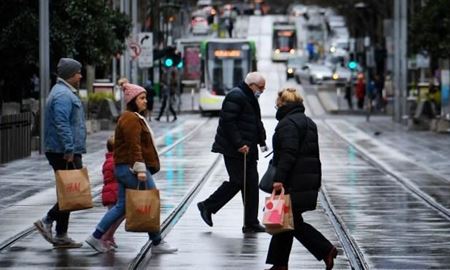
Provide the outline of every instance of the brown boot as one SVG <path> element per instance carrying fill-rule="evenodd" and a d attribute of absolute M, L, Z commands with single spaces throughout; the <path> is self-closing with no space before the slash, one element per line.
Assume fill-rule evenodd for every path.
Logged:
<path fill-rule="evenodd" d="M 333 246 L 327 256 L 323 259 L 326 265 L 326 270 L 330 270 L 333 269 L 334 263 L 334 258 L 336 258 L 338 253 L 336 248 L 337 247 Z"/>

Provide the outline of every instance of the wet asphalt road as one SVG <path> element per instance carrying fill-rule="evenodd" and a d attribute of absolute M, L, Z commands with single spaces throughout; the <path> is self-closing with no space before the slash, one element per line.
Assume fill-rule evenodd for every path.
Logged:
<path fill-rule="evenodd" d="M 320 135 L 321 158 L 323 165 L 323 187 L 334 209 L 362 253 L 370 269 L 450 269 L 450 219 L 416 194 L 412 193 L 410 187 L 429 198 L 449 212 L 450 182 L 448 161 L 450 157 L 449 137 L 421 132 L 406 132 L 390 124 L 389 119 L 379 118 L 367 123 L 359 117 L 328 116 L 311 87 L 303 91 L 307 112 L 317 123 Z M 213 217 L 215 226 L 211 229 L 201 221 L 195 203 L 209 195 L 226 177 L 223 162 L 219 163 L 213 174 L 166 239 L 179 248 L 178 254 L 153 256 L 146 259 L 144 269 L 263 269 L 269 267 L 264 263 L 270 236 L 266 234 L 245 236 L 241 232 L 242 206 L 238 195 L 223 210 Z M 157 185 L 162 191 L 162 221 L 215 159 L 215 154 L 209 151 L 217 123 L 217 117 L 204 124 L 205 119 L 195 115 L 188 115 L 173 123 L 153 123 L 160 149 L 190 132 L 197 124 L 202 123 L 202 128 L 194 137 L 162 156 L 163 169 L 157 176 Z M 36 233 L 32 234 L 0 253 L 0 267 L 11 269 L 125 269 L 146 241 L 146 235 L 126 232 L 120 227 L 117 233 L 118 250 L 114 253 L 96 254 L 90 248 L 55 250 Z M 53 174 L 44 157 L 34 156 L 28 159 L 8 164 L 0 169 L 0 177 L 4 187 L 0 197 L 0 242 L 31 225 L 33 221 L 41 217 L 54 201 Z M 291 81 L 285 81 L 283 64 L 273 64 L 264 52 L 270 42 L 270 25 L 272 17 L 253 18 L 252 25 L 260 25 L 249 30 L 249 36 L 256 39 L 260 59 L 259 68 L 268 78 L 267 89 L 260 102 L 269 139 L 275 125 L 273 104 L 278 88 L 288 85 L 300 87 Z M 74 213 L 71 218 L 70 235 L 77 240 L 84 240 L 104 213 L 106 209 L 97 201 L 94 208 Z M 347 254 L 343 253 L 339 237 L 319 203 L 318 210 L 305 214 L 305 219 L 317 228 L 339 247 L 340 253 L 336 262 L 336 269 L 350 269 Z M 89 153 L 84 159 L 94 184 L 101 183 L 100 167 L 103 161 L 104 142 L 111 132 L 102 132 L 89 136 Z M 291 252 L 290 269 L 323 269 L 323 262 L 318 262 L 296 241 Z M 261 159 L 259 166 L 260 174 L 266 169 L 268 159 Z M 375 137 L 374 132 L 382 130 L 381 135 Z M 260 192 L 261 203 L 265 194 Z"/>

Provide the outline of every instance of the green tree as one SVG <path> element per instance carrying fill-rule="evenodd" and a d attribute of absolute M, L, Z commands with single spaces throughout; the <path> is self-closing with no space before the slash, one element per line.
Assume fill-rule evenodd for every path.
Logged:
<path fill-rule="evenodd" d="M 436 60 L 440 58 L 448 58 L 450 55 L 450 20 L 449 16 L 450 12 L 449 0 L 434 0 L 432 1 L 427 1 L 426 6 L 419 10 L 412 19 L 412 21 L 410 29 L 409 40 L 412 50 L 416 53 L 422 50 L 426 50 L 431 55 L 432 59 Z"/>
<path fill-rule="evenodd" d="M 131 22 L 129 18 L 123 14 L 106 6 L 104 0 L 73 0 L 71 1 L 52 1 L 52 5 L 50 9 L 52 11 L 51 28 L 51 34 L 52 46 L 59 55 L 54 55 L 56 59 L 61 56 L 70 56 L 80 60 L 83 64 L 98 65 L 109 63 L 112 56 L 122 51 L 125 47 L 124 41 L 130 32 Z"/>
<path fill-rule="evenodd" d="M 130 34 L 131 22 L 129 17 L 109 7 L 106 0 L 67 0 L 65 1 L 50 1 L 50 35 L 51 71 L 55 72 L 57 60 L 61 57 L 72 57 L 85 64 L 98 66 L 108 65 L 111 58 L 124 50 L 126 37 Z M 33 73 L 39 74 L 39 16 L 38 1 L 16 0 L 2 0 L 0 4 L 0 10 L 4 11 L 0 19 L 0 58 L 3 62 L 0 66 L 0 99 L 6 101 L 17 101 L 27 96 L 30 88 L 30 78 Z"/>

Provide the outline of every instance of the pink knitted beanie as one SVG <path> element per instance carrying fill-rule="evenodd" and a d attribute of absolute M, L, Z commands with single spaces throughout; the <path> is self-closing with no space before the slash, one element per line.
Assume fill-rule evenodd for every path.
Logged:
<path fill-rule="evenodd" d="M 142 87 L 134 84 L 126 83 L 124 83 L 122 86 L 124 93 L 124 99 L 126 104 L 127 104 L 134 98 L 140 94 L 147 91 Z"/>

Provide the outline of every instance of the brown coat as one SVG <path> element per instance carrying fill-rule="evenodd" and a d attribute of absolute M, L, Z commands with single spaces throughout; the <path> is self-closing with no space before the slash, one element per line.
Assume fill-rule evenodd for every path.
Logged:
<path fill-rule="evenodd" d="M 125 111 L 119 118 L 115 131 L 114 158 L 116 164 L 128 164 L 135 169 L 137 164 L 144 164 L 149 168 L 151 173 L 153 174 L 159 171 L 160 167 L 159 158 L 151 134 L 142 118 L 141 120 L 135 112 Z"/>

